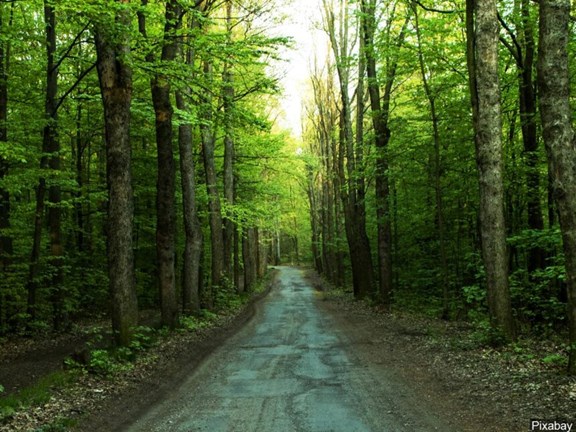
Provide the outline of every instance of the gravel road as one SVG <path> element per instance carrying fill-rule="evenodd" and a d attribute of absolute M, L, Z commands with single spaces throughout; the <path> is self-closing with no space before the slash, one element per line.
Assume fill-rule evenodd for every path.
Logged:
<path fill-rule="evenodd" d="M 279 283 L 259 305 L 255 316 L 250 322 L 210 356 L 161 403 L 154 406 L 127 428 L 128 432 L 175 431 L 241 432 L 328 431 L 450 432 L 454 430 L 453 426 L 444 422 L 425 401 L 418 389 L 408 385 L 397 375 L 378 362 L 367 362 L 363 356 L 357 356 L 362 344 L 346 332 L 346 326 L 319 307 L 319 297 L 313 287 L 305 279 L 301 270 L 289 267 L 280 267 Z"/>

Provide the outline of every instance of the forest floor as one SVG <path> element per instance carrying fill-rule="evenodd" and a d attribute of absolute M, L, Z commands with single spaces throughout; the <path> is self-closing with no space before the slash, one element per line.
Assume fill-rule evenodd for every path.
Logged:
<path fill-rule="evenodd" d="M 353 301 L 350 294 L 325 290 L 325 284 L 311 271 L 308 278 L 319 291 L 318 302 L 320 309 L 333 316 L 339 328 L 358 343 L 354 346 L 355 354 L 369 362 L 388 365 L 444 417 L 463 431 L 513 432 L 530 430 L 530 419 L 576 421 L 576 378 L 564 375 L 560 348 L 548 341 L 522 340 L 515 344 L 496 349 L 479 344 L 478 330 L 466 323 L 441 321 L 416 315 L 397 312 L 386 314 L 364 302 Z M 193 332 L 177 332 L 161 339 L 145 353 L 140 355 L 129 369 L 118 370 L 109 378 L 86 373 L 76 376 L 74 382 L 65 386 L 55 386 L 47 400 L 6 416 L 0 423 L 0 432 L 31 431 L 39 432 L 73 430 L 110 432 L 111 418 L 117 425 L 119 418 L 126 417 L 126 422 L 162 398 L 223 341 L 232 335 L 252 317 L 256 299 L 233 314 L 220 315 L 212 328 L 201 328 Z M 42 340 L 1 341 L 0 360 L 0 382 L 8 396 L 30 385 L 46 374 L 62 369 L 64 358 L 72 353 L 87 338 L 82 331 L 77 334 Z"/>

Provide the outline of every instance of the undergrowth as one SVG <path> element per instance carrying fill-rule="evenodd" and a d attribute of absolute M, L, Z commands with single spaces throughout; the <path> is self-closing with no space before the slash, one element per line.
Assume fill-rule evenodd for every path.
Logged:
<path fill-rule="evenodd" d="M 0 422 L 4 422 L 8 419 L 17 411 L 34 406 L 38 406 L 47 403 L 55 390 L 64 388 L 76 380 L 76 374 L 68 371 L 58 371 L 41 378 L 35 385 L 24 388 L 18 392 L 0 398 Z"/>

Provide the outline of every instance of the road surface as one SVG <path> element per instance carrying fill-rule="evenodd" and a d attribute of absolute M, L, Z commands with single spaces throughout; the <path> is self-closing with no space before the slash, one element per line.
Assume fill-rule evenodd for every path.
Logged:
<path fill-rule="evenodd" d="M 280 267 L 278 284 L 260 304 L 254 318 L 208 358 L 161 403 L 153 407 L 127 429 L 130 432 L 174 431 L 241 432 L 300 432 L 354 431 L 425 432 L 437 431 L 448 432 L 454 430 L 434 414 L 415 390 L 406 386 L 393 372 L 388 373 L 385 367 L 361 360 L 354 352 L 358 347 L 342 329 L 342 324 L 320 310 L 316 292 L 305 279 L 301 270 L 288 267 Z"/>

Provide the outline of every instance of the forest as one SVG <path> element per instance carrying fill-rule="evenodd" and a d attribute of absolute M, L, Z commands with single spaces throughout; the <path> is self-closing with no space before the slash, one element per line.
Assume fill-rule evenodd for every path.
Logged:
<path fill-rule="evenodd" d="M 162 327 L 177 329 L 183 317 L 201 315 L 249 293 L 269 265 L 310 263 L 331 285 L 352 290 L 356 299 L 368 299 L 384 310 L 410 310 L 447 320 L 468 320 L 483 330 L 488 343 L 498 346 L 526 336 L 561 340 L 565 371 L 576 375 L 576 157 L 573 119 L 574 21 L 569 0 L 468 0 L 444 1 L 322 0 L 320 22 L 329 55 L 312 58 L 302 117 L 302 137 L 279 127 L 281 80 L 273 67 L 296 45 L 280 31 L 285 17 L 273 0 L 1 0 L 0 9 L 0 338 L 67 332 L 79 319 L 109 317 L 116 345 L 129 345 L 139 324 L 139 311 L 157 311 Z"/>

